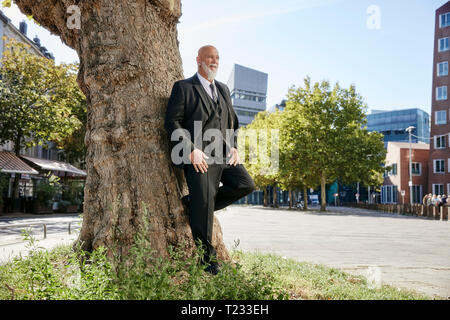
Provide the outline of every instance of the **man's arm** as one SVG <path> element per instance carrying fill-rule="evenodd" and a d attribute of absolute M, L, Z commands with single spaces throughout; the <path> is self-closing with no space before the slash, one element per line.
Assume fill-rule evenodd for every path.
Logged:
<path fill-rule="evenodd" d="M 181 87 L 179 82 L 175 82 L 172 89 L 171 95 L 169 99 L 165 117 L 165 122 L 164 126 L 168 135 L 168 136 L 172 149 L 178 141 L 171 141 L 172 134 L 175 130 L 179 129 L 181 137 L 182 135 L 183 143 L 188 143 L 191 153 L 194 149 L 194 145 L 189 137 L 185 135 L 185 132 L 182 124 L 184 120 L 185 114 L 185 98 L 184 93 Z"/>
<path fill-rule="evenodd" d="M 186 135 L 186 131 L 183 125 L 185 114 L 185 97 L 183 89 L 181 87 L 179 82 L 176 82 L 173 87 L 166 112 L 165 121 L 164 125 L 168 135 L 172 149 L 178 141 L 171 141 L 172 134 L 176 129 L 182 138 L 182 143 L 188 144 L 190 150 L 189 159 L 197 172 L 201 172 L 203 173 L 207 171 L 208 166 L 205 159 L 209 158 L 200 150 L 196 149 L 189 136 Z"/>

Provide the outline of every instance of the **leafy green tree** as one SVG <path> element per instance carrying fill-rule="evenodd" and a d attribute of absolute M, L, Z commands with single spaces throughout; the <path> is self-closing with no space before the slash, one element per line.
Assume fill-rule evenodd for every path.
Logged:
<path fill-rule="evenodd" d="M 53 60 L 38 56 L 29 52 L 29 45 L 10 39 L 6 44 L 6 48 L 1 59 L 0 102 L 0 145 L 11 140 L 14 144 L 14 153 L 19 156 L 21 148 L 28 148 L 40 144 L 44 145 L 49 141 L 59 142 L 67 138 L 76 130 L 82 127 L 80 120 L 74 112 L 74 108 L 79 108 L 82 100 L 82 95 L 78 89 L 75 78 L 76 66 L 71 64 L 63 64 L 56 66 Z M 14 186 L 14 198 L 18 198 L 18 176 L 16 175 Z"/>
<path fill-rule="evenodd" d="M 241 160 L 245 166 L 255 183 L 256 187 L 264 191 L 264 205 L 267 206 L 267 187 L 270 185 L 274 186 L 274 196 L 275 194 L 275 188 L 278 177 L 278 159 L 274 153 L 272 158 L 272 152 L 278 152 L 278 137 L 274 135 L 277 134 L 278 126 L 277 128 L 279 112 L 271 113 L 264 111 L 258 113 L 250 124 L 245 127 L 240 128 L 238 139 L 239 152 L 241 156 Z M 274 198 L 274 206 L 276 206 L 276 198 Z"/>
<path fill-rule="evenodd" d="M 326 211 L 326 197 L 325 190 L 326 184 L 339 178 L 344 182 L 362 181 L 366 183 L 371 183 L 375 181 L 376 173 L 382 172 L 386 153 L 381 134 L 367 131 L 365 112 L 367 108 L 361 96 L 357 94 L 353 85 L 348 89 L 341 88 L 337 83 L 332 89 L 328 81 L 312 84 L 310 78 L 305 78 L 304 87 L 292 87 L 289 92 L 286 107 L 287 112 L 295 112 L 299 114 L 299 121 L 303 126 L 305 141 L 307 145 L 309 155 L 302 159 L 304 164 L 316 172 L 316 178 L 320 178 L 321 192 L 321 211 Z"/>
<path fill-rule="evenodd" d="M 279 174 L 280 185 L 286 190 L 299 189 L 303 191 L 304 205 L 304 210 L 307 210 L 307 188 L 314 188 L 320 184 L 317 173 L 318 167 L 314 161 L 313 157 L 314 151 L 314 142 L 311 135 L 308 131 L 307 123 L 301 113 L 293 106 L 286 108 L 280 117 L 279 125 L 281 138 L 280 141 L 280 176 Z"/>

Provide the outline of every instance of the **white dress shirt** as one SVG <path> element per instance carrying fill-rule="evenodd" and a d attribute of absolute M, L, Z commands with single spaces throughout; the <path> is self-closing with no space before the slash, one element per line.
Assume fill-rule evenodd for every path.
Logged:
<path fill-rule="evenodd" d="M 213 98 L 210 85 L 212 84 L 210 83 L 214 84 L 214 89 L 216 97 L 218 97 L 217 90 L 214 80 L 211 82 L 205 78 L 198 72 L 197 71 L 197 75 L 202 85 L 206 92 L 210 97 L 212 100 Z"/>

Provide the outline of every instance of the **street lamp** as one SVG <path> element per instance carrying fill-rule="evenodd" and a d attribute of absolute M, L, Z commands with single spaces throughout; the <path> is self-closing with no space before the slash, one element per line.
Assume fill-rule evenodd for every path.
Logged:
<path fill-rule="evenodd" d="M 412 151 L 411 138 L 412 130 L 416 129 L 415 128 L 414 126 L 410 126 L 404 130 L 409 133 L 409 180 L 410 196 L 410 202 L 411 206 L 413 204 L 412 191 Z"/>

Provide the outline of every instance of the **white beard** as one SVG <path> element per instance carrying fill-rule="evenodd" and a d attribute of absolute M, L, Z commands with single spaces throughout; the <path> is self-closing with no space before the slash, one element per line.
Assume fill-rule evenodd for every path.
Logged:
<path fill-rule="evenodd" d="M 215 79 L 217 72 L 217 68 L 216 71 L 211 70 L 205 63 L 206 62 L 202 62 L 201 64 L 202 68 L 207 75 L 207 79 L 210 81 L 212 81 Z M 216 66 L 218 65 L 213 65 Z"/>

